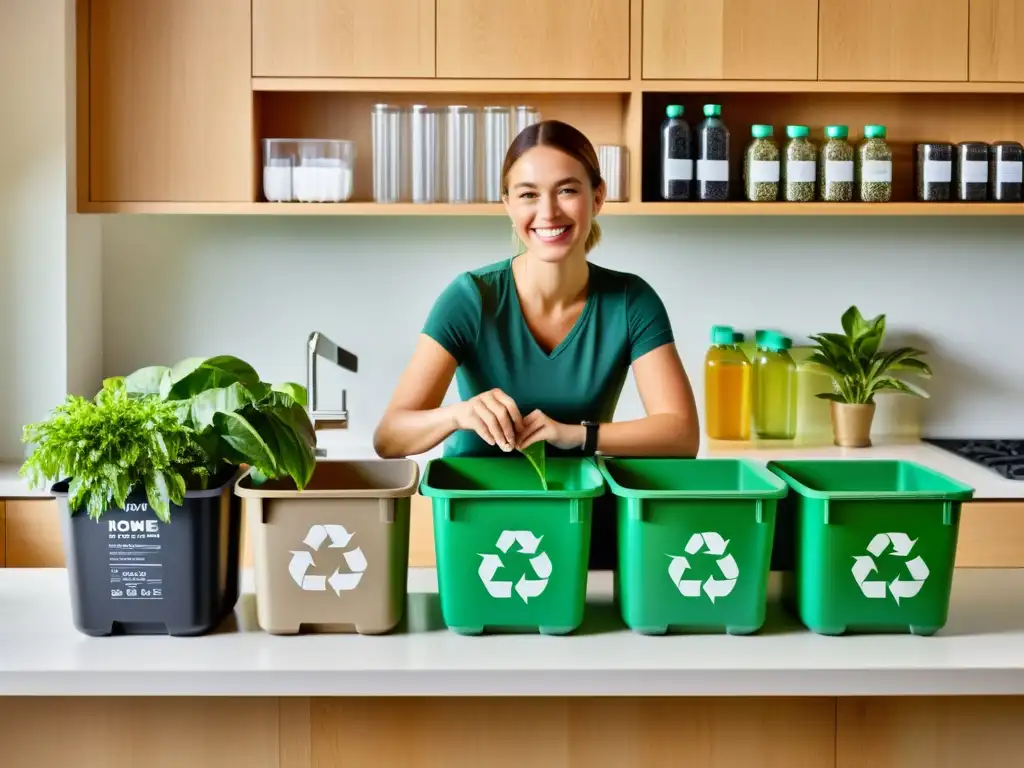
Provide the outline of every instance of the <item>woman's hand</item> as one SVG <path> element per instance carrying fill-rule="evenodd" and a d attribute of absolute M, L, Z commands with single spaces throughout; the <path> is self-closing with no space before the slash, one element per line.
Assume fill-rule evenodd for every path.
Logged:
<path fill-rule="evenodd" d="M 514 401 L 500 389 L 494 388 L 458 404 L 453 411 L 456 429 L 475 431 L 489 445 L 497 445 L 504 451 L 508 452 L 516 449 L 517 437 L 524 429 L 524 421 Z"/>
<path fill-rule="evenodd" d="M 534 410 L 523 421 L 523 428 L 519 435 L 516 447 L 521 451 L 533 443 L 542 440 L 557 448 L 564 450 L 574 449 L 583 445 L 586 437 L 586 428 L 582 425 L 573 425 L 561 423 L 553 420 L 539 410 Z"/>

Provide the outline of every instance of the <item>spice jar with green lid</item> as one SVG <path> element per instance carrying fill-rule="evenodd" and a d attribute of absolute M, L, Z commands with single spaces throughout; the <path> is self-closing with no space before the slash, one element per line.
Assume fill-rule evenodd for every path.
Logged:
<path fill-rule="evenodd" d="M 785 129 L 790 140 L 786 143 L 782 167 L 783 199 L 792 202 L 811 202 L 815 197 L 817 154 L 815 146 L 808 138 L 810 129 L 806 126 L 790 125 Z"/>
<path fill-rule="evenodd" d="M 886 141 L 886 127 L 879 125 L 866 125 L 864 129 L 864 138 L 858 149 L 858 161 L 857 165 L 859 194 L 862 202 L 886 202 L 892 199 L 892 152 Z"/>
<path fill-rule="evenodd" d="M 821 200 L 829 202 L 852 202 L 854 184 L 855 170 L 854 166 L 855 150 L 847 141 L 848 127 L 843 125 L 829 125 L 825 130 L 827 141 L 823 144 L 820 154 L 818 169 Z"/>
<path fill-rule="evenodd" d="M 773 127 L 769 125 L 753 125 L 751 130 L 753 139 L 747 148 L 744 159 L 744 177 L 745 193 L 748 200 L 756 202 L 774 201 L 778 199 L 780 173 L 780 151 L 773 137 Z"/>

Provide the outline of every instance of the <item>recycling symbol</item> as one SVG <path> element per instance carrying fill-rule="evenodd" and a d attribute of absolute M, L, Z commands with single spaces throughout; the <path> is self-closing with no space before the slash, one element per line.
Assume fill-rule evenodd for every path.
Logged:
<path fill-rule="evenodd" d="M 733 591 L 739 574 L 738 565 L 731 554 L 725 554 L 728 543 L 718 532 L 693 533 L 685 546 L 685 552 L 691 556 L 698 554 L 705 547 L 705 554 L 717 557 L 717 564 L 723 578 L 717 580 L 712 573 L 703 583 L 700 579 L 684 579 L 685 572 L 691 567 L 688 558 L 682 555 L 669 555 L 670 561 L 668 568 L 669 576 L 683 597 L 694 598 L 700 597 L 702 589 L 713 604 L 719 598 L 727 596 Z"/>
<path fill-rule="evenodd" d="M 495 544 L 502 554 L 507 554 L 514 543 L 518 543 L 518 554 L 535 555 L 528 560 L 537 579 L 528 579 L 524 573 L 514 584 L 514 589 L 525 604 L 529 599 L 539 597 L 545 590 L 552 571 L 552 564 L 547 554 L 543 551 L 536 555 L 542 537 L 538 538 L 531 531 L 517 531 L 503 530 Z M 493 598 L 512 598 L 513 581 L 495 580 L 498 570 L 505 567 L 500 555 L 480 553 L 482 559 L 478 572 L 480 578 L 488 592 Z"/>
<path fill-rule="evenodd" d="M 883 580 L 868 580 L 868 575 L 873 571 L 878 571 L 874 558 L 881 557 L 891 545 L 890 556 L 907 558 L 917 540 L 913 540 L 905 533 L 877 533 L 866 547 L 870 555 L 855 555 L 852 573 L 865 598 L 884 599 L 888 589 L 898 606 L 902 598 L 911 598 L 918 594 L 929 574 L 929 569 L 920 555 L 906 561 L 905 566 L 912 579 L 904 580 L 898 575 L 888 584 Z"/>
<path fill-rule="evenodd" d="M 314 564 L 313 553 L 307 550 L 292 550 L 289 571 L 291 577 L 303 591 L 326 591 L 329 585 L 339 597 L 342 592 L 354 590 L 359 584 L 367 567 L 367 561 L 360 546 L 342 553 L 350 573 L 341 573 L 337 567 L 330 576 L 306 573 Z M 313 551 L 318 551 L 325 541 L 330 541 L 327 550 L 345 549 L 354 536 L 342 525 L 328 524 L 324 525 L 316 524 L 309 529 L 303 543 Z"/>

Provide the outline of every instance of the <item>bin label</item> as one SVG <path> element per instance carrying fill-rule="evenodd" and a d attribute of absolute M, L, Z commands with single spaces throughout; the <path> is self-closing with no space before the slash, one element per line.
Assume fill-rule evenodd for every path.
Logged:
<path fill-rule="evenodd" d="M 161 528 L 159 520 L 124 516 L 115 517 L 112 513 L 108 519 L 108 565 L 110 585 L 110 599 L 115 600 L 160 600 L 164 599 L 163 586 Z M 148 514 L 148 503 L 129 502 L 125 506 L 126 515 Z"/>
<path fill-rule="evenodd" d="M 314 524 L 309 530 L 303 542 L 310 549 L 289 551 L 292 556 L 288 568 L 291 578 L 304 591 L 327 591 L 329 586 L 340 598 L 342 592 L 354 590 L 360 583 L 368 564 L 364 554 L 359 546 L 341 553 L 350 572 L 343 573 L 336 567 L 330 576 L 307 573 L 310 569 L 315 567 L 313 552 L 319 551 L 325 541 L 330 541 L 327 550 L 346 548 L 355 534 L 349 533 L 343 525 L 331 524 Z"/>
<path fill-rule="evenodd" d="M 729 595 L 733 590 L 739 575 L 738 565 L 731 554 L 726 553 L 728 543 L 718 532 L 693 533 L 685 546 L 685 552 L 693 557 L 703 550 L 704 554 L 716 557 L 719 570 L 723 578 L 718 579 L 712 574 L 703 582 L 699 579 L 684 579 L 685 572 L 691 567 L 686 556 L 666 553 L 670 560 L 668 567 L 668 575 L 683 597 L 692 598 L 699 598 L 702 591 L 713 604 L 718 599 Z"/>
<path fill-rule="evenodd" d="M 865 597 L 873 599 L 884 599 L 890 593 L 898 606 L 901 599 L 914 597 L 919 593 L 929 574 L 929 569 L 920 554 L 912 559 L 908 559 L 917 539 L 912 539 L 905 533 L 899 532 L 877 533 L 867 545 L 868 555 L 855 555 L 851 573 Z M 899 574 L 890 582 L 867 578 L 872 573 L 878 571 L 875 559 L 882 556 L 888 549 L 890 556 L 903 558 L 905 567 L 911 578 L 902 580 Z"/>
<path fill-rule="evenodd" d="M 497 541 L 496 548 L 503 554 L 507 555 L 513 544 L 518 543 L 518 553 L 532 556 L 529 561 L 536 579 L 527 578 L 525 573 L 521 575 L 518 581 L 494 579 L 498 571 L 505 567 L 500 554 L 490 553 L 478 553 L 482 559 L 478 572 L 483 585 L 492 597 L 502 599 L 511 598 L 513 589 L 526 604 L 530 598 L 539 597 L 545 590 L 552 571 L 552 564 L 546 552 L 538 552 L 541 539 L 529 531 L 517 531 L 503 530 Z"/>

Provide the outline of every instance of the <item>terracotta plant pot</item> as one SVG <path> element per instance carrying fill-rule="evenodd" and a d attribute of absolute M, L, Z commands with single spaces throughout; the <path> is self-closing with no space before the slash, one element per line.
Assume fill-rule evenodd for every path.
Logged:
<path fill-rule="evenodd" d="M 875 409 L 875 404 L 854 404 L 833 402 L 831 404 L 831 418 L 835 445 L 843 447 L 871 447 L 870 435 Z"/>

